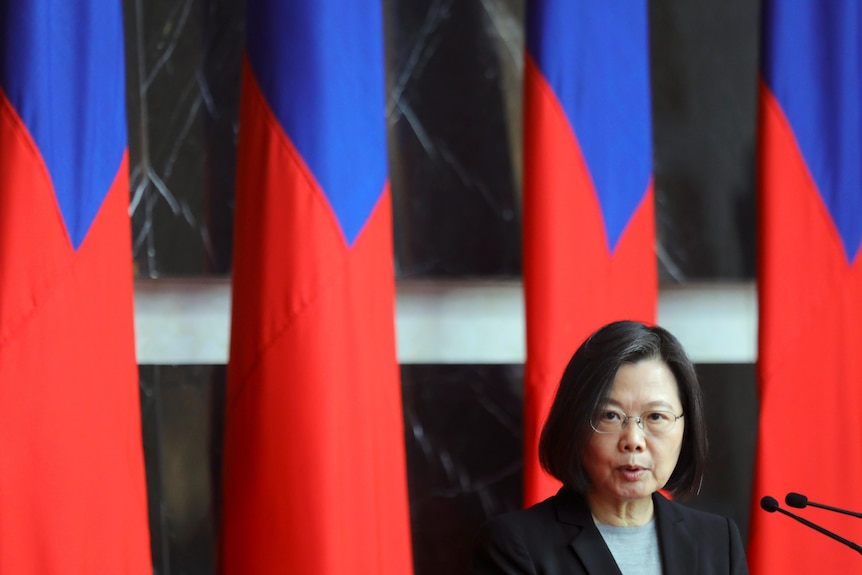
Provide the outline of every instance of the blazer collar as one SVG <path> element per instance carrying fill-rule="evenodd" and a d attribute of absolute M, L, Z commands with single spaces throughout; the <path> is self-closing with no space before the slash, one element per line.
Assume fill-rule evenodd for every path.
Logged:
<path fill-rule="evenodd" d="M 570 544 L 575 553 L 586 569 L 586 573 L 598 575 L 622 575 L 610 551 L 594 523 L 586 501 L 582 495 L 564 487 L 559 490 L 555 499 L 555 506 L 558 520 L 562 523 L 576 527 L 575 535 Z"/>
<path fill-rule="evenodd" d="M 664 570 L 667 575 L 682 575 L 696 572 L 698 555 L 697 542 L 690 532 L 686 525 L 678 504 L 673 503 L 657 492 L 653 497 L 655 507 L 659 542 L 662 555 Z"/>
<path fill-rule="evenodd" d="M 584 497 L 580 494 L 563 487 L 559 490 L 555 499 L 555 507 L 558 521 L 575 527 L 575 535 L 570 544 L 589 574 L 601 575 L 612 574 L 621 575 L 619 569 L 601 535 L 595 525 Z M 696 572 L 697 558 L 697 543 L 686 527 L 684 519 L 676 505 L 659 494 L 653 494 L 655 508 L 658 536 L 662 557 L 664 574 L 669 575 L 686 575 Z"/>

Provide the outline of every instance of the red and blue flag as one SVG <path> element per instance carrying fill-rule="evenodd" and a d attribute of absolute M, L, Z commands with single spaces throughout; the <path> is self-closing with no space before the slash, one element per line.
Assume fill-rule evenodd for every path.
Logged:
<path fill-rule="evenodd" d="M 79 574 L 151 574 L 151 567 L 133 316 L 133 279 L 129 201 L 122 14 L 120 1 L 8 0 L 0 2 L 0 573 Z"/>
<path fill-rule="evenodd" d="M 525 503 L 533 503 L 553 494 L 559 484 L 540 469 L 537 452 L 539 435 L 561 375 L 574 350 L 595 328 L 618 318 L 655 322 L 658 286 L 655 253 L 647 3 L 641 0 L 529 0 L 527 4 L 524 126 L 523 254 L 527 337 L 525 396 Z"/>
<path fill-rule="evenodd" d="M 854 0 L 780 2 L 769 0 L 763 6 L 762 78 L 760 91 L 759 194 L 759 358 L 760 417 L 748 559 L 753 574 L 845 572 L 859 561 L 858 553 L 785 517 L 769 516 L 757 504 L 767 494 L 782 500 L 787 492 L 801 492 L 816 502 L 862 511 L 862 433 L 857 419 L 862 410 L 862 271 L 859 254 L 862 237 L 862 16 L 862 5 Z M 862 524 L 856 519 L 810 508 L 799 513 L 850 540 L 862 542 Z"/>
<path fill-rule="evenodd" d="M 246 47 L 242 83 L 235 221 L 231 339 L 226 407 L 221 562 L 222 573 L 410 574 L 412 566 L 401 396 L 394 332 L 395 286 L 386 142 L 382 8 L 379 2 L 266 0 L 248 3 Z"/>

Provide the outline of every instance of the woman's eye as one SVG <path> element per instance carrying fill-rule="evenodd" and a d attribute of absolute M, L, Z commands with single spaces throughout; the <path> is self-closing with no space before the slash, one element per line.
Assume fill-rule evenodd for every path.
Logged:
<path fill-rule="evenodd" d="M 618 412 L 610 411 L 604 411 L 601 416 L 602 419 L 608 421 L 614 421 L 622 419 Z"/>
<path fill-rule="evenodd" d="M 663 412 L 650 412 L 646 414 L 645 418 L 647 421 L 658 422 L 666 421 L 669 419 L 668 415 Z"/>

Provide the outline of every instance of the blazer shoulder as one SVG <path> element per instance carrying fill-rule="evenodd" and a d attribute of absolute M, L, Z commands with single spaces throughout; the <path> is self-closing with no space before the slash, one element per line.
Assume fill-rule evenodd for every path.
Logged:
<path fill-rule="evenodd" d="M 475 540 L 475 549 L 523 548 L 529 553 L 540 554 L 551 548 L 558 548 L 568 546 L 576 535 L 580 534 L 587 523 L 592 527 L 592 521 L 588 510 L 579 495 L 561 489 L 557 494 L 528 508 L 508 512 L 488 519 L 481 526 Z"/>
<path fill-rule="evenodd" d="M 684 520 L 693 524 L 718 528 L 726 529 L 729 522 L 734 523 L 730 517 L 702 510 L 696 509 L 675 501 L 667 499 L 660 495 L 655 498 L 657 510 L 659 516 L 674 521 Z"/>
<path fill-rule="evenodd" d="M 610 553 L 604 545 L 581 495 L 562 490 L 558 494 L 529 508 L 510 512 L 491 518 L 482 525 L 474 542 L 472 575 L 504 575 L 547 573 L 565 573 L 580 574 L 584 573 L 576 541 L 585 541 L 590 550 L 590 554 L 598 554 L 598 558 L 593 561 L 600 565 L 613 565 Z M 604 553 L 593 546 L 596 542 L 604 549 Z M 604 569 L 600 573 L 612 573 L 612 570 Z"/>
<path fill-rule="evenodd" d="M 545 501 L 526 509 L 512 511 L 490 518 L 482 524 L 473 543 L 473 558 L 471 574 L 475 575 L 535 573 L 535 557 L 540 548 L 541 533 L 547 533 L 554 520 L 552 506 Z"/>
<path fill-rule="evenodd" d="M 688 507 L 682 504 L 658 496 L 656 502 L 660 533 L 670 538 L 677 544 L 684 540 L 700 548 L 699 557 L 708 558 L 710 569 L 714 569 L 719 565 L 727 565 L 727 571 L 735 575 L 743 575 L 748 573 L 745 550 L 738 527 L 732 518 L 717 514 Z M 705 566 L 701 566 L 704 573 L 708 572 Z"/>
<path fill-rule="evenodd" d="M 521 536 L 526 536 L 531 533 L 535 533 L 537 529 L 554 521 L 555 515 L 554 496 L 528 508 L 510 511 L 487 519 L 481 526 L 479 532 L 479 540 L 488 541 L 499 538 L 507 538 L 514 535 Z"/>

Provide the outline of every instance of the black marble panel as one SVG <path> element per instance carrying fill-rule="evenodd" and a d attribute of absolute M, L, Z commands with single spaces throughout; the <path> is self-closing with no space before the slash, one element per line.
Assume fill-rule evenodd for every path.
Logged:
<path fill-rule="evenodd" d="M 152 555 L 154 575 L 213 575 L 216 571 L 216 547 L 220 504 L 221 448 L 222 441 L 225 370 L 223 366 L 158 366 L 146 365 L 139 369 Z"/>
<path fill-rule="evenodd" d="M 385 1 L 390 171 L 393 200 L 396 268 L 399 277 L 519 276 L 520 272 L 520 118 L 523 57 L 523 0 L 491 0 L 483 2 L 456 0 Z"/>
<path fill-rule="evenodd" d="M 233 198 L 241 52 L 244 33 L 243 2 L 239 0 L 124 0 L 131 199 L 135 270 L 139 276 L 220 275 L 229 273 L 232 242 Z"/>
<path fill-rule="evenodd" d="M 657 249 L 660 277 L 662 282 L 685 282 L 709 279 L 752 279 L 755 271 L 755 166 L 756 106 L 760 0 L 652 0 L 650 4 L 650 30 Z"/>
<path fill-rule="evenodd" d="M 522 506 L 522 393 L 523 367 L 503 365 L 406 365 L 401 368 L 415 575 L 468 574 L 473 539 L 479 526 L 486 518 Z"/>
<path fill-rule="evenodd" d="M 709 457 L 704 481 L 700 495 L 689 502 L 690 506 L 732 517 L 739 527 L 744 541 L 747 540 L 753 477 L 759 408 L 755 364 L 698 364 L 696 368 L 703 389 L 709 441 Z"/>

